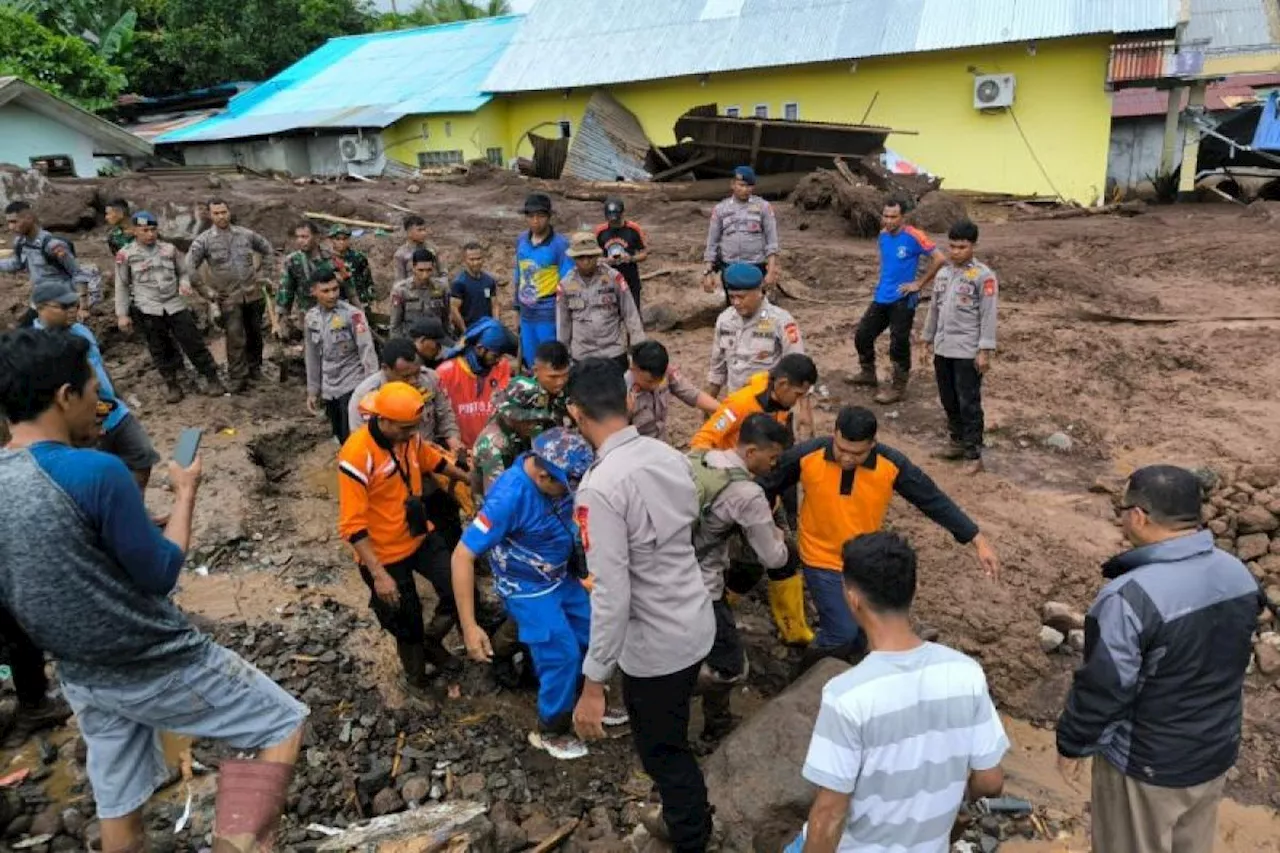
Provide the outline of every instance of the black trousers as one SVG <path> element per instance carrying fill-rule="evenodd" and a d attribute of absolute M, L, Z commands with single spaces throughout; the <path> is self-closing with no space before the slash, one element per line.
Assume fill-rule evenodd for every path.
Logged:
<path fill-rule="evenodd" d="M 348 408 L 353 392 L 349 392 L 339 397 L 331 400 L 327 399 L 323 401 L 325 413 L 330 425 L 333 436 L 337 438 L 340 443 L 345 443 L 350 434 L 350 426 L 348 422 Z"/>
<path fill-rule="evenodd" d="M 875 342 L 887 328 L 890 332 L 889 356 L 896 370 L 903 375 L 909 373 L 911 366 L 911 353 L 910 338 L 915 316 L 915 306 L 910 298 L 903 298 L 891 304 L 871 302 L 860 321 L 855 334 L 855 347 L 861 368 L 875 370 Z"/>
<path fill-rule="evenodd" d="M 50 685 L 45 670 L 45 660 L 43 652 L 32 641 L 6 607 L 0 607 L 0 639 L 8 650 L 8 660 L 20 708 L 39 708 L 45 700 Z"/>
<path fill-rule="evenodd" d="M 962 445 L 967 459 L 980 459 L 983 444 L 984 418 L 981 396 L 982 376 L 976 368 L 975 360 L 934 356 L 934 368 L 940 399 L 947 416 L 950 439 Z"/>
<path fill-rule="evenodd" d="M 426 639 L 421 601 L 414 581 L 414 574 L 420 575 L 430 582 L 439 600 L 435 614 L 456 617 L 457 610 L 451 583 L 451 550 L 439 535 L 432 534 L 427 536 L 417 551 L 408 558 L 385 566 L 386 570 L 396 582 L 399 593 L 399 607 L 393 607 L 375 595 L 372 574 L 364 566 L 360 567 L 361 576 L 371 593 L 370 606 L 383 629 L 400 641 L 411 643 L 423 643 Z"/>
<path fill-rule="evenodd" d="M 653 780 L 661 796 L 664 820 L 669 832 L 673 849 L 679 853 L 704 853 L 710 836 L 712 824 L 704 778 L 688 741 L 691 705 L 700 662 L 690 667 L 668 675 L 649 678 L 633 677 L 624 672 L 622 679 L 625 706 L 630 716 L 633 739 L 644 770 Z"/>
<path fill-rule="evenodd" d="M 745 660 L 743 646 L 732 610 L 723 596 L 712 603 L 716 630 L 713 644 L 705 662 L 722 677 L 733 678 L 743 675 Z"/>
<path fill-rule="evenodd" d="M 166 381 L 176 381 L 183 370 L 183 357 L 184 353 L 201 375 L 208 379 L 217 379 L 217 366 L 201 336 L 191 310 L 183 310 L 172 314 L 152 315 L 136 312 L 135 317 L 142 329 L 154 366 Z"/>

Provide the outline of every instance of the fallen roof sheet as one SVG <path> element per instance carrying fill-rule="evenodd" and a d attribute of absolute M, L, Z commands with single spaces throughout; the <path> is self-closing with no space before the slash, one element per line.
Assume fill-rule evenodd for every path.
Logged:
<path fill-rule="evenodd" d="M 1179 0 L 860 0 L 646 0 L 642 9 L 623 0 L 538 0 L 506 52 L 488 76 L 484 89 L 494 92 L 553 90 L 702 74 L 1086 35 L 1172 31 L 1179 22 Z"/>
<path fill-rule="evenodd" d="M 0 105 L 13 102 L 72 128 L 94 139 L 100 147 L 97 154 L 147 156 L 153 153 L 152 143 L 67 101 L 53 95 L 14 76 L 0 77 Z"/>
<path fill-rule="evenodd" d="M 1240 98 L 1256 96 L 1256 90 L 1280 86 L 1280 74 L 1252 74 L 1234 76 L 1224 81 L 1210 84 L 1206 92 L 1205 108 L 1212 113 L 1232 109 L 1241 104 Z M 1118 91 L 1113 95 L 1112 119 L 1154 116 L 1164 116 L 1168 106 L 1169 90 L 1150 88 L 1137 88 Z M 1187 100 L 1187 88 L 1182 88 L 1181 93 L 1181 106 L 1185 107 Z"/>
<path fill-rule="evenodd" d="M 232 99 L 223 114 L 196 125 L 166 133 L 155 141 L 162 144 L 197 142 L 261 136 L 311 128 L 383 128 L 408 115 L 474 112 L 492 99 L 480 85 L 517 30 L 522 16 L 502 16 L 409 30 L 335 38 L 263 84 Z"/>
<path fill-rule="evenodd" d="M 588 103 L 578 129 L 570 143 L 562 174 L 586 180 L 610 181 L 621 180 L 648 180 L 651 174 L 645 169 L 645 160 L 651 145 L 643 128 L 634 115 L 605 91 L 596 91 Z"/>

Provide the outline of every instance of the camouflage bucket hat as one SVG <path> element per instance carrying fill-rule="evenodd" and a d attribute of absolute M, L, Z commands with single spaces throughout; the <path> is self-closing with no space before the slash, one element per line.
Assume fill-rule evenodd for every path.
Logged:
<path fill-rule="evenodd" d="M 558 426 L 541 434 L 533 441 L 532 450 L 533 454 L 556 479 L 571 489 L 576 488 L 594 460 L 594 452 L 589 443 L 578 433 Z"/>
<path fill-rule="evenodd" d="M 556 421 L 551 409 L 550 395 L 532 377 L 519 377 L 512 380 L 503 392 L 496 408 L 496 414 L 509 421 L 553 424 Z"/>

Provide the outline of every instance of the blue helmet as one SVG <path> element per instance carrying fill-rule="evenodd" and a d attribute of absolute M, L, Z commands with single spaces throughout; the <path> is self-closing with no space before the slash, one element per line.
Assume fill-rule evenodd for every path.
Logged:
<path fill-rule="evenodd" d="M 541 433 L 532 443 L 532 452 L 550 474 L 570 489 L 575 489 L 594 460 L 594 451 L 588 442 L 578 433 L 562 427 L 557 427 Z"/>

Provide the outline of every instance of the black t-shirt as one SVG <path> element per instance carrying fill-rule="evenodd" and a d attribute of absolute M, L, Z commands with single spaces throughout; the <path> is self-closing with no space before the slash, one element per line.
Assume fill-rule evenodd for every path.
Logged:
<path fill-rule="evenodd" d="M 463 268 L 453 280 L 451 290 L 452 296 L 461 300 L 461 312 L 465 324 L 468 328 L 479 319 L 492 316 L 493 300 L 496 290 L 496 282 L 492 276 L 484 272 L 478 277 L 472 277 L 467 270 Z"/>
<path fill-rule="evenodd" d="M 627 220 L 622 225 L 614 227 L 607 223 L 597 227 L 596 234 L 598 243 L 603 251 L 606 261 L 621 254 L 634 255 L 646 248 L 647 244 L 643 231 L 637 223 Z M 637 263 L 611 264 L 621 274 L 634 294 L 640 290 L 640 276 Z"/>

